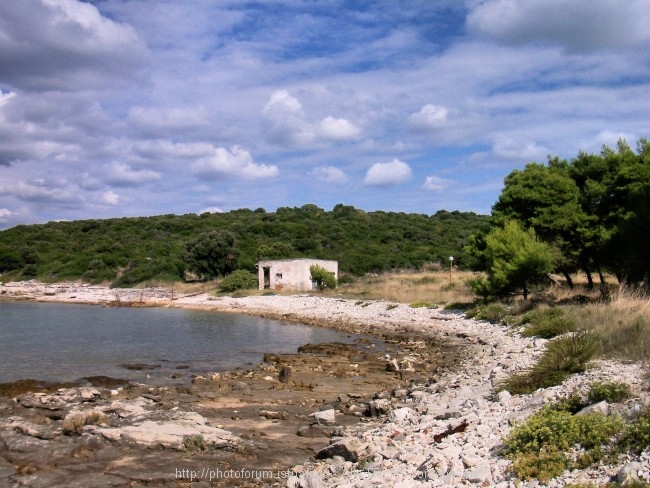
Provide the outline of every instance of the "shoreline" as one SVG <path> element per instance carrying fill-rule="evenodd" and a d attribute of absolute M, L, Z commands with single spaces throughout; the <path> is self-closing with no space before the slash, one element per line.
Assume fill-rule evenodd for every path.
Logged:
<path fill-rule="evenodd" d="M 527 395 L 492 394 L 492 387 L 507 375 L 530 366 L 544 349 L 546 340 L 522 337 L 513 329 L 465 318 L 462 314 L 438 309 L 411 308 L 404 304 L 377 300 L 356 300 L 312 295 L 228 297 L 217 297 L 201 294 L 170 299 L 163 289 L 117 290 L 73 284 L 46 285 L 30 282 L 1 285 L 2 298 L 103 305 L 133 299 L 135 306 L 154 306 L 249 314 L 277 320 L 338 329 L 352 333 L 382 337 L 390 344 L 406 346 L 399 362 L 395 361 L 392 388 L 386 393 L 375 390 L 375 399 L 357 403 L 381 412 L 374 421 L 358 423 L 338 422 L 335 435 L 328 441 L 332 447 L 319 449 L 309 469 L 296 464 L 293 478 L 305 480 L 316 475 L 329 486 L 356 487 L 373 480 L 386 485 L 417 482 L 419 486 L 515 486 L 508 473 L 509 462 L 494 453 L 515 422 L 524 419 L 545 404 L 566 395 L 575 389 L 584 391 L 592 381 L 625 381 L 631 385 L 636 395 L 632 402 L 646 406 L 650 401 L 639 365 L 599 360 L 585 373 L 572 376 L 564 384 Z M 563 486 L 568 483 L 606 483 L 621 470 L 621 464 L 568 472 L 550 482 L 550 486 Z M 334 404 L 337 420 L 356 403 L 343 393 Z M 627 461 L 640 463 L 640 471 L 650 476 L 650 456 Z M 462 425 L 463 429 L 439 442 L 434 437 Z M 305 393 L 295 392 L 292 402 L 310 394 L 308 387 Z M 277 358 L 279 367 L 289 360 L 303 361 L 295 358 Z M 337 388 L 335 381 L 330 387 L 330 398 Z M 291 486 L 286 480 L 273 486 Z M 363 470 L 355 461 L 365 459 Z M 311 368 L 321 359 L 315 358 Z"/>

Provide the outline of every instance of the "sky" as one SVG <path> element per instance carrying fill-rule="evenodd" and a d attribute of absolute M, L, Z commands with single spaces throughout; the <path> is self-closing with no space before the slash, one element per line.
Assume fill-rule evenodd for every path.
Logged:
<path fill-rule="evenodd" d="M 0 0 L 0 228 L 59 220 L 215 212 L 243 208 L 272 210 L 312 203 L 328 210 L 340 203 L 363 209 L 432 214 L 441 209 L 489 213 L 508 173 L 533 161 L 544 163 L 549 155 L 572 159 L 579 151 L 596 152 L 624 137 L 633 148 L 641 137 L 650 137 L 650 0 L 258 0 Z"/>

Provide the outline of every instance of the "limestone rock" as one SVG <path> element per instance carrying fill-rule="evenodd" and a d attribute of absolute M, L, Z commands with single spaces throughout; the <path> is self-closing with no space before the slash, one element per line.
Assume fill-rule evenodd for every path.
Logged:
<path fill-rule="evenodd" d="M 603 401 L 587 406 L 582 409 L 575 414 L 578 415 L 585 415 L 596 412 L 606 415 L 609 413 L 609 406 L 607 401 Z"/>
<path fill-rule="evenodd" d="M 327 409 L 329 410 L 320 411 L 310 414 L 310 419 L 311 417 L 314 424 L 325 425 L 332 425 L 336 422 L 335 415 L 335 409 Z"/>
<path fill-rule="evenodd" d="M 213 427 L 207 425 L 207 420 L 199 414 L 192 412 L 177 412 L 169 421 L 155 421 L 149 420 L 118 428 L 106 428 L 94 427 L 89 430 L 104 436 L 107 439 L 113 441 L 126 441 L 145 446 L 160 446 L 180 450 L 184 450 L 184 441 L 187 436 L 201 436 L 206 445 L 215 448 L 234 448 L 239 444 L 240 440 L 237 436 L 225 430 Z"/>
<path fill-rule="evenodd" d="M 473 468 L 467 471 L 465 471 L 464 476 L 470 483 L 481 484 L 485 485 L 492 483 L 492 474 L 490 469 L 488 465 L 482 465 Z"/>

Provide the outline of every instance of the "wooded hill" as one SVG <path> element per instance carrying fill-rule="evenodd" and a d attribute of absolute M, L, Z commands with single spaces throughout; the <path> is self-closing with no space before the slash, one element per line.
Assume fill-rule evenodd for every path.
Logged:
<path fill-rule="evenodd" d="M 339 260 L 340 272 L 355 274 L 421 266 L 429 262 L 440 262 L 446 266 L 450 255 L 454 256 L 456 265 L 469 269 L 472 258 L 464 249 L 471 235 L 488 228 L 489 216 L 471 213 L 439 211 L 433 215 L 413 214 L 378 211 L 368 212 L 340 204 L 331 211 L 326 211 L 311 203 L 298 208 L 281 207 L 274 212 L 244 209 L 221 213 L 212 213 L 62 222 L 52 222 L 40 225 L 20 225 L 0 232 L 0 272 L 3 280 L 36 278 L 47 281 L 82 280 L 93 283 L 110 282 L 114 286 L 128 286 L 147 280 L 180 280 L 188 266 L 184 255 L 188 244 L 202 234 L 213 231 L 228 231 L 235 238 L 234 247 L 238 250 L 236 268 L 254 271 L 257 260 L 303 257 Z"/>

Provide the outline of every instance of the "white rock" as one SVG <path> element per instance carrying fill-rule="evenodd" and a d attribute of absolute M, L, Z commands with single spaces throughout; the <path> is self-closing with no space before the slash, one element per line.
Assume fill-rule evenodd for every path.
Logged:
<path fill-rule="evenodd" d="M 314 424 L 325 425 L 330 425 L 334 424 L 336 420 L 335 417 L 335 409 L 329 409 L 327 410 L 315 412 L 308 416 L 311 417 Z"/>

